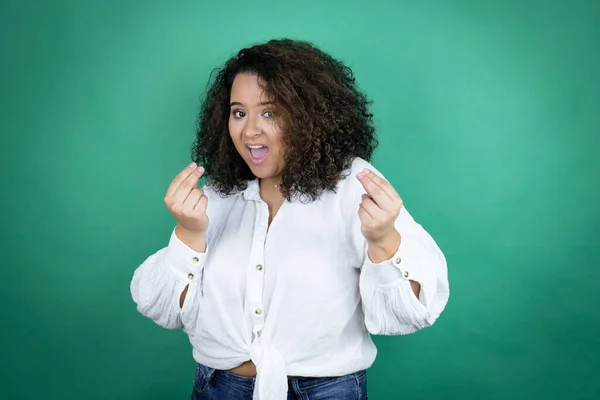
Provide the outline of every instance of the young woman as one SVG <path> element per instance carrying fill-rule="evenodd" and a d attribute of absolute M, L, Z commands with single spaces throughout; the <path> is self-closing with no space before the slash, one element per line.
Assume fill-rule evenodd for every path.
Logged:
<path fill-rule="evenodd" d="M 350 68 L 308 43 L 289 40 L 274 40 L 242 50 L 219 70 L 208 91 L 202 107 L 192 163 L 174 178 L 163 199 L 177 221 L 167 246 L 146 259 L 134 273 L 130 291 L 140 313 L 169 329 L 182 328 L 189 336 L 197 366 L 192 399 L 366 399 L 366 371 L 374 361 L 377 352 L 369 334 L 406 335 L 433 324 L 449 300 L 446 259 L 430 235 L 410 216 L 397 192 L 369 162 L 377 142 L 366 96 L 357 89 Z M 198 179 L 205 173 L 208 185 L 197 189 Z"/>

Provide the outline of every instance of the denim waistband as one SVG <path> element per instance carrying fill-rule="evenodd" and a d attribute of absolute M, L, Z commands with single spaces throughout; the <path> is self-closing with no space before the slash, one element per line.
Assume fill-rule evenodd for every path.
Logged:
<path fill-rule="evenodd" d="M 252 390 L 254 386 L 256 379 L 255 377 L 248 377 L 237 375 L 227 371 L 219 370 L 198 364 L 199 373 L 203 375 L 206 380 L 217 379 L 222 379 L 247 389 Z M 301 390 L 308 389 L 312 387 L 320 385 L 329 381 L 339 379 L 344 377 L 289 377 L 288 382 L 291 387 L 295 382 Z M 353 376 L 359 378 L 366 374 L 366 370 L 362 370 L 345 376 Z"/>

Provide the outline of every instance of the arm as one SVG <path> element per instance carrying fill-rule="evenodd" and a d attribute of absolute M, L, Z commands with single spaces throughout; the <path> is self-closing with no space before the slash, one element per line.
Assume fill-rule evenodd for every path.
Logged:
<path fill-rule="evenodd" d="M 206 234 L 208 226 L 208 198 L 203 189 L 195 188 L 204 169 L 192 163 L 174 178 L 168 189 L 164 200 L 169 210 L 176 217 L 177 225 L 173 231 L 168 246 L 149 257 L 136 269 L 130 287 L 132 297 L 140 313 L 166 328 L 188 328 L 195 322 L 200 294 L 206 247 Z M 185 319 L 189 315 L 191 319 Z"/>
<path fill-rule="evenodd" d="M 135 271 L 130 286 L 132 297 L 137 306 L 137 310 L 143 315 L 151 319 L 161 326 L 171 329 L 183 328 L 195 320 L 194 315 L 196 314 L 201 296 L 202 276 L 205 254 L 194 250 L 180 239 L 179 239 L 174 229 L 168 246 L 147 258 Z"/>
<path fill-rule="evenodd" d="M 380 242 L 372 243 L 368 243 L 367 252 L 369 258 L 375 264 L 383 262 L 392 258 L 398 250 L 401 243 L 401 237 L 397 230 L 394 230 L 391 235 L 385 238 Z M 419 298 L 420 288 L 420 283 L 411 279 L 409 281 L 414 294 Z"/>
<path fill-rule="evenodd" d="M 429 234 L 418 224 L 413 219 L 404 207 L 394 224 L 401 238 L 397 251 L 387 253 L 387 257 L 371 258 L 370 249 L 366 251 L 360 279 L 360 290 L 364 308 L 366 326 L 372 334 L 392 335 L 409 334 L 432 325 L 444 309 L 449 297 L 449 289 L 446 260 L 442 252 Z"/>
<path fill-rule="evenodd" d="M 362 194 L 362 202 L 353 229 L 356 246 L 361 246 L 364 250 L 363 264 L 361 269 L 360 288 L 367 328 L 371 333 L 387 335 L 407 334 L 432 325 L 444 308 L 448 300 L 449 293 L 446 261 L 442 252 L 429 234 L 413 219 L 404 206 L 400 197 L 395 190 L 379 173 L 370 171 L 366 173 L 358 173 L 357 177 L 361 183 L 359 195 Z"/>
<path fill-rule="evenodd" d="M 178 238 L 186 245 L 191 249 L 197 252 L 201 253 L 205 253 L 206 249 L 206 242 L 205 235 L 201 235 L 199 236 L 187 231 L 178 225 L 175 229 L 175 233 Z M 182 309 L 189 287 L 189 283 L 181 293 L 179 303 Z"/>

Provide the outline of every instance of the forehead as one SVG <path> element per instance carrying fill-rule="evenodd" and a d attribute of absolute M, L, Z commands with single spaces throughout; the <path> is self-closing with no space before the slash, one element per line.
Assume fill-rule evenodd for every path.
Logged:
<path fill-rule="evenodd" d="M 236 76 L 232 85 L 230 96 L 232 101 L 249 102 L 259 102 L 267 100 L 269 97 L 263 88 L 265 82 L 255 74 L 243 73 Z"/>

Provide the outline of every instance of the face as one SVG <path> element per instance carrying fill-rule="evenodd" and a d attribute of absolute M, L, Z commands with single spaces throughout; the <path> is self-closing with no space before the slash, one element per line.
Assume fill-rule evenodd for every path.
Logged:
<path fill-rule="evenodd" d="M 281 175 L 284 165 L 281 132 L 275 112 L 275 107 L 259 84 L 260 82 L 258 76 L 254 74 L 238 74 L 234 81 L 231 89 L 230 102 L 229 131 L 233 142 L 238 152 L 247 164 L 255 176 L 262 179 L 276 179 Z"/>

